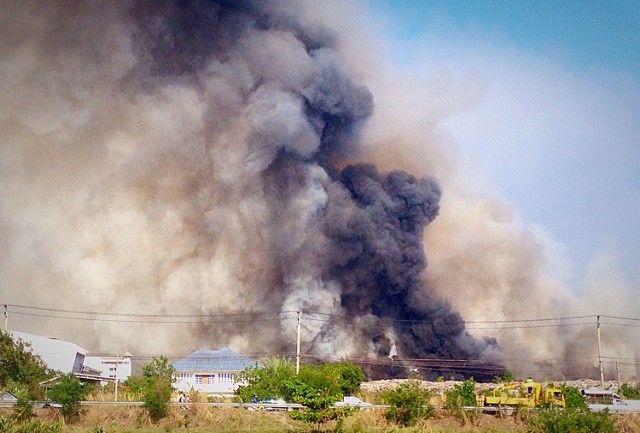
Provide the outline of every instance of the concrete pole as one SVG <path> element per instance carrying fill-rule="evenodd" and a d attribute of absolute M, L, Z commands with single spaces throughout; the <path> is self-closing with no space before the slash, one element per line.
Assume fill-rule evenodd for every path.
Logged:
<path fill-rule="evenodd" d="M 597 319 L 597 328 L 598 350 L 598 356 L 600 373 L 601 387 L 604 391 L 604 375 L 603 371 L 602 354 L 601 342 L 600 323 L 600 317 L 598 314 Z"/>
<path fill-rule="evenodd" d="M 298 375 L 300 367 L 300 338 L 301 320 L 301 316 L 299 310 L 297 313 L 297 332 L 296 353 L 296 375 Z"/>
<path fill-rule="evenodd" d="M 119 354 L 116 355 L 115 374 L 115 388 L 114 399 L 117 403 L 118 399 L 118 368 L 119 358 Z"/>

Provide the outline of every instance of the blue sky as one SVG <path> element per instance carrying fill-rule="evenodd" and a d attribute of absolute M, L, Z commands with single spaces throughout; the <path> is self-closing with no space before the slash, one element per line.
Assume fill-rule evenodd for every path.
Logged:
<path fill-rule="evenodd" d="M 637 285 L 640 278 L 640 79 L 640 1 L 471 1 L 367 0 L 370 11 L 381 22 L 383 38 L 390 47 L 394 63 L 425 72 L 447 70 L 462 80 L 472 77 L 483 84 L 482 98 L 446 120 L 446 126 L 466 156 L 489 182 L 480 188 L 499 195 L 516 210 L 525 225 L 548 235 L 559 245 L 570 265 L 564 276 L 571 285 L 579 286 L 594 264 L 605 257 L 611 272 Z"/>

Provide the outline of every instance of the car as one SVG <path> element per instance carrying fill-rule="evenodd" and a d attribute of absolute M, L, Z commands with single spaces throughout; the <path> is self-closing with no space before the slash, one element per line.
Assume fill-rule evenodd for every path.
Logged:
<path fill-rule="evenodd" d="M 362 401 L 362 400 L 357 397 L 353 396 L 345 396 L 342 401 L 338 401 L 333 405 L 339 407 L 345 406 L 358 407 L 369 407 L 373 406 L 371 403 Z"/>
<path fill-rule="evenodd" d="M 260 403 L 270 406 L 265 406 L 265 411 L 285 411 L 288 409 L 286 401 L 280 398 L 269 397 L 262 399 Z"/>
<path fill-rule="evenodd" d="M 62 404 L 54 402 L 50 400 L 46 400 L 42 401 L 37 401 L 33 403 L 33 407 L 37 409 L 44 409 L 51 408 L 58 409 L 62 408 Z"/>

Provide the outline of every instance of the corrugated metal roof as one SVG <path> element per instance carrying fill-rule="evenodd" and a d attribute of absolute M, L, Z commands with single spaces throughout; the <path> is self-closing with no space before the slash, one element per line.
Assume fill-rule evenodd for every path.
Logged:
<path fill-rule="evenodd" d="M 255 367 L 258 363 L 226 347 L 218 350 L 197 350 L 183 358 L 173 363 L 173 367 L 178 371 L 241 371 L 248 367 Z"/>

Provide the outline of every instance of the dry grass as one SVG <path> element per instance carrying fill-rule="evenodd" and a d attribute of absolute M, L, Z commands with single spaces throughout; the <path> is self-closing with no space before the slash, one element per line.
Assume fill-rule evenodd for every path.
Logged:
<path fill-rule="evenodd" d="M 197 406 L 186 409 L 173 407 L 169 416 L 156 425 L 152 424 L 143 407 L 91 406 L 84 409 L 81 417 L 72 424 L 64 426 L 63 433 L 163 433 L 174 432 L 197 433 L 211 432 L 220 433 L 242 433 L 246 432 L 263 433 L 290 433 L 311 431 L 309 426 L 291 419 L 286 412 L 250 412 L 242 408 Z M 434 418 L 423 421 L 414 427 L 405 429 L 389 424 L 384 417 L 384 411 L 363 409 L 355 412 L 344 421 L 342 428 L 345 433 L 383 433 L 387 432 L 402 433 L 521 433 L 526 431 L 526 424 L 519 415 L 502 418 L 487 414 L 482 414 L 475 417 L 461 418 L 447 411 L 437 411 Z M 628 415 L 613 415 L 616 425 L 621 433 L 640 433 L 640 413 Z M 37 410 L 37 416 L 44 421 L 54 421 L 62 418 L 55 409 Z M 10 416 L 10 409 L 1 409 L 0 416 Z M 331 431 L 336 427 L 333 422 L 325 426 L 325 431 Z"/>

